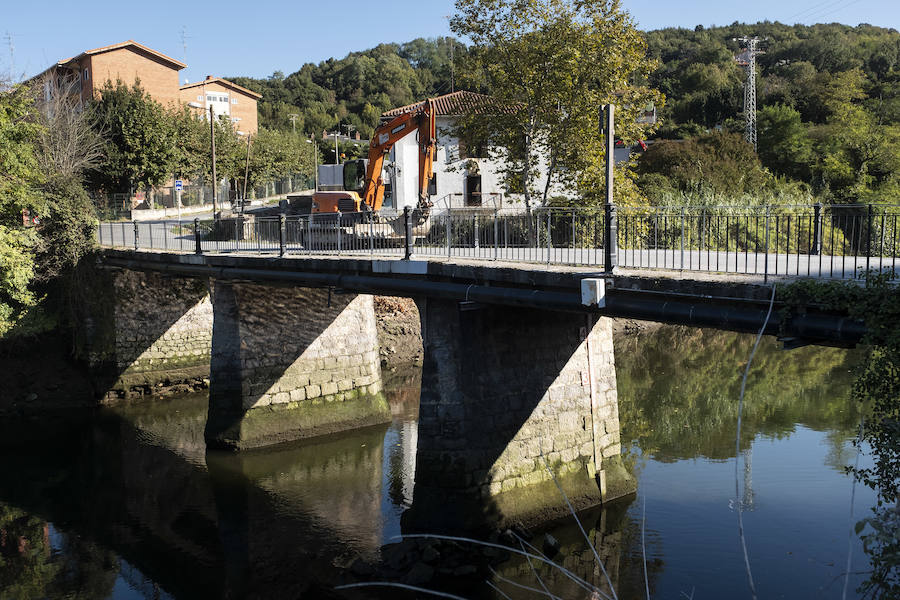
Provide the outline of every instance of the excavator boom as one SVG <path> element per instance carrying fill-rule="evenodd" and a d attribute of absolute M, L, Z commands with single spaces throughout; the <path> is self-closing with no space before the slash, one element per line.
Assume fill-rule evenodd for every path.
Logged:
<path fill-rule="evenodd" d="M 384 198 L 384 185 L 382 174 L 385 157 L 400 139 L 416 130 L 419 147 L 418 173 L 419 177 L 419 196 L 417 208 L 421 211 L 430 208 L 429 187 L 433 174 L 433 164 L 436 144 L 434 107 L 431 99 L 426 99 L 422 106 L 414 111 L 402 114 L 376 129 L 370 144 L 364 191 L 362 200 L 370 209 L 376 212 L 380 211 Z"/>

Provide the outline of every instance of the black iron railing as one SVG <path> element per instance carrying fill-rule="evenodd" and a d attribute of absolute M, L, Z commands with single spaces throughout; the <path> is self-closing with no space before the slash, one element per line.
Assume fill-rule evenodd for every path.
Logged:
<path fill-rule="evenodd" d="M 542 208 L 531 211 L 449 209 L 433 213 L 423 223 L 415 211 L 389 216 L 366 213 L 340 213 L 256 218 L 240 216 L 210 220 L 102 223 L 97 230 L 101 246 L 202 253 L 231 252 L 286 255 L 323 254 L 368 256 L 425 257 L 474 260 L 517 261 L 561 265 L 604 267 L 607 214 L 601 209 L 569 208 Z M 658 207 L 616 207 L 616 268 L 658 269 L 785 276 L 855 278 L 872 269 L 893 272 L 897 264 L 900 206 L 868 205 Z"/>

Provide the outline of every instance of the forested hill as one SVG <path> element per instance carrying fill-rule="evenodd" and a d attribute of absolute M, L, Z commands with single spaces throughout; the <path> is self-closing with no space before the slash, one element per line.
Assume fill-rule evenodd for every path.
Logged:
<path fill-rule="evenodd" d="M 654 30 L 646 33 L 650 54 L 661 62 L 651 81 L 669 98 L 663 115 L 663 136 L 684 137 L 718 125 L 735 126 L 743 107 L 742 70 L 732 58 L 740 50 L 733 38 L 751 34 L 769 39 L 762 46 L 767 53 L 759 57 L 760 73 L 758 98 L 760 106 L 782 104 L 795 108 L 805 122 L 822 123 L 827 115 L 823 101 L 836 78 L 857 68 L 865 75 L 862 90 L 889 122 L 900 122 L 900 34 L 895 30 L 866 25 L 852 27 L 838 24 L 798 25 L 794 26 L 766 22 L 706 28 Z M 356 127 L 366 138 L 376 125 L 381 111 L 451 91 L 451 47 L 458 65 L 466 47 L 450 38 L 418 39 L 402 44 L 385 44 L 338 59 L 303 65 L 298 71 L 286 76 L 278 71 L 266 79 L 231 77 L 232 81 L 264 94 L 260 107 L 261 126 L 285 130 L 291 127 L 290 114 L 298 114 L 296 129 L 308 133 L 335 129 L 339 123 Z"/>
<path fill-rule="evenodd" d="M 884 112 L 888 120 L 897 122 L 900 117 L 898 98 L 900 91 L 900 35 L 897 31 L 864 24 L 854 27 L 837 24 L 799 25 L 793 26 L 764 22 L 750 25 L 739 24 L 705 29 L 701 25 L 693 30 L 672 28 L 652 31 L 646 34 L 650 54 L 661 62 L 650 82 L 667 96 L 667 106 L 663 113 L 666 123 L 663 133 L 695 133 L 742 117 L 744 72 L 732 58 L 740 52 L 739 43 L 733 39 L 746 35 L 767 38 L 760 46 L 766 53 L 759 57 L 758 103 L 760 107 L 781 104 L 797 109 L 805 122 L 823 123 L 827 116 L 825 101 L 832 93 L 833 83 L 858 68 L 865 76 L 860 82 L 866 96 Z"/>
<path fill-rule="evenodd" d="M 331 58 L 318 64 L 307 63 L 294 73 L 287 76 L 278 71 L 266 79 L 229 77 L 236 83 L 263 94 L 263 99 L 259 105 L 261 126 L 280 129 L 291 129 L 290 113 L 298 114 L 295 125 L 298 131 L 310 133 L 336 129 L 338 124 L 354 126 L 366 138 L 370 137 L 383 111 L 420 100 L 425 97 L 451 92 L 451 54 L 464 55 L 466 47 L 449 37 L 426 40 L 421 38 L 402 44 L 386 43 L 365 51 L 352 53 L 341 59 Z"/>

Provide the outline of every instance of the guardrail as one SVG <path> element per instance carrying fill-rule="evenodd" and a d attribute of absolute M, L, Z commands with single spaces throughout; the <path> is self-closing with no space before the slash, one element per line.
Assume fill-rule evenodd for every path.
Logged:
<path fill-rule="evenodd" d="M 237 252 L 271 254 L 319 254 L 387 256 L 422 256 L 604 267 L 604 237 L 609 233 L 617 240 L 614 267 L 715 272 L 781 276 L 856 278 L 871 270 L 895 271 L 900 247 L 900 206 L 870 205 L 813 205 L 809 206 L 716 207 L 617 207 L 608 219 L 604 210 L 576 208 L 539 208 L 529 215 L 523 212 L 450 210 L 435 213 L 422 225 L 411 210 L 394 217 L 357 213 L 261 218 L 236 217 L 213 220 L 102 223 L 97 231 L 100 246 L 192 252 Z"/>

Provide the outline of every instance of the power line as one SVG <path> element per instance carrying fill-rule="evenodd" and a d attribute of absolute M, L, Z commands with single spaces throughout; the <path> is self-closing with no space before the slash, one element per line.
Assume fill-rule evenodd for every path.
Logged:
<path fill-rule="evenodd" d="M 820 14 L 814 18 L 821 19 L 830 15 L 844 10 L 855 4 L 863 0 L 852 0 L 845 4 L 827 12 Z"/>
<path fill-rule="evenodd" d="M 788 17 L 788 20 L 793 19 L 802 15 L 806 15 L 808 13 L 814 14 L 820 10 L 825 8 L 831 5 L 838 4 L 845 0 L 824 0 L 826 1 L 815 4 Z M 809 14 L 807 16 L 803 18 L 809 18 Z"/>

